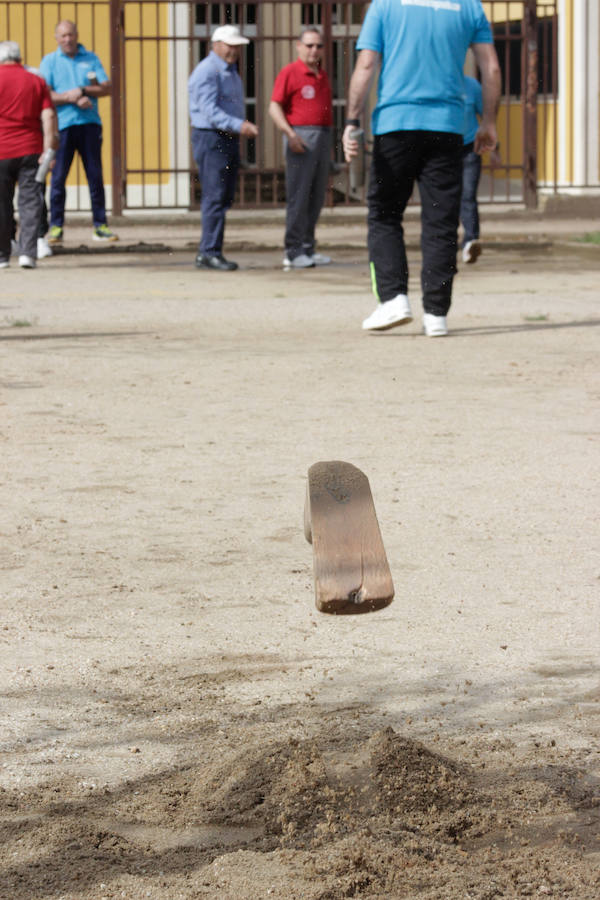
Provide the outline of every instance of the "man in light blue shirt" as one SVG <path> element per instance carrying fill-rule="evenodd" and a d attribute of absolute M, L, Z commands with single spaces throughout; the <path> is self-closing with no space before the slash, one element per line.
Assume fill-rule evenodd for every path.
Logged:
<path fill-rule="evenodd" d="M 496 143 L 495 119 L 500 95 L 500 72 L 490 27 L 479 0 L 374 0 L 368 10 L 357 44 L 359 54 L 350 85 L 343 142 L 346 159 L 350 161 L 359 151 L 351 133 L 357 128 L 376 68 L 381 64 L 377 102 L 372 119 L 374 142 L 368 197 L 369 252 L 373 289 L 380 304 L 363 323 L 363 330 L 381 331 L 413 321 L 408 296 L 408 267 L 401 221 L 416 180 L 421 198 L 423 322 L 424 330 L 430 338 L 447 334 L 446 316 L 451 303 L 452 283 L 456 268 L 457 237 L 462 175 L 463 91 L 463 68 L 467 49 L 471 46 L 483 78 L 483 116 L 476 139 L 476 150 L 492 149 Z"/>
<path fill-rule="evenodd" d="M 241 47 L 249 42 L 235 25 L 223 25 L 212 34 L 212 51 L 194 69 L 188 80 L 189 105 L 192 130 L 192 148 L 202 188 L 201 208 L 202 212 L 202 234 L 195 262 L 196 268 L 229 271 L 239 268 L 236 263 L 225 259 L 222 253 L 226 212 L 233 203 L 240 160 L 239 142 L 241 135 L 252 138 L 259 134 L 256 125 L 245 118 L 245 106 L 242 81 L 237 68 Z"/>
<path fill-rule="evenodd" d="M 102 125 L 98 110 L 98 98 L 111 94 L 111 84 L 98 57 L 78 42 L 78 33 L 75 23 L 65 20 L 58 23 L 54 33 L 59 49 L 43 57 L 39 71 L 50 88 L 52 100 L 57 108 L 60 142 L 52 175 L 50 197 L 50 228 L 47 242 L 54 244 L 62 243 L 66 192 L 66 181 L 75 153 L 78 152 L 82 160 L 89 186 L 94 230 L 93 239 L 99 241 L 115 241 L 118 237 L 110 231 L 107 224 L 101 154 L 102 138 Z"/>

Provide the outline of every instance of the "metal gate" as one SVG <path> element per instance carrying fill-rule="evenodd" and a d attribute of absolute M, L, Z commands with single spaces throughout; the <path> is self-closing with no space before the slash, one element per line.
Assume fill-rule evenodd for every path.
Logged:
<path fill-rule="evenodd" d="M 498 119 L 498 127 L 503 165 L 493 171 L 484 164 L 480 195 L 482 201 L 523 202 L 528 208 L 537 206 L 537 188 L 540 181 L 557 189 L 557 173 L 558 119 L 557 115 L 558 83 L 558 4 L 549 0 L 527 0 L 520 4 L 498 0 L 492 0 L 484 4 L 491 24 L 502 73 L 502 93 Z"/>
<path fill-rule="evenodd" d="M 113 215 L 126 210 L 182 210 L 198 207 L 200 191 L 191 154 L 187 91 L 189 73 L 210 48 L 210 35 L 218 24 L 237 23 L 252 42 L 243 49 L 240 68 L 246 91 L 246 116 L 260 126 L 259 139 L 242 142 L 243 165 L 239 179 L 237 205 L 243 207 L 280 206 L 285 203 L 282 140 L 266 113 L 274 79 L 280 68 L 295 57 L 295 42 L 302 25 L 319 24 L 325 39 L 325 64 L 331 80 L 334 98 L 335 147 L 328 204 L 364 203 L 364 196 L 351 193 L 340 145 L 348 83 L 356 57 L 355 44 L 368 3 L 351 0 L 324 0 L 312 4 L 293 0 L 258 0 L 254 2 L 165 2 L 161 0 L 76 0 L 66 3 L 44 0 L 0 0 L 0 36 L 20 41 L 26 62 L 35 65 L 44 53 L 54 50 L 53 25 L 61 18 L 76 18 L 82 42 L 101 56 L 113 82 L 112 100 L 103 100 L 106 138 L 105 173 Z M 492 27 L 503 74 L 503 93 L 498 122 L 504 164 L 492 172 L 485 160 L 479 198 L 483 203 L 521 202 L 535 207 L 538 182 L 557 189 L 557 3 L 539 0 L 483 0 Z M 70 208 L 84 209 L 88 197 L 83 173 L 75 173 L 68 199 Z"/>
<path fill-rule="evenodd" d="M 281 138 L 267 114 L 273 81 L 281 67 L 295 58 L 295 42 L 303 25 L 316 24 L 322 29 L 325 40 L 325 64 L 331 80 L 334 99 L 334 129 L 337 137 L 343 128 L 345 93 L 356 55 L 355 44 L 368 3 L 347 1 L 314 3 L 280 2 L 189 3 L 177 2 L 166 4 L 157 0 L 128 0 L 120 3 L 113 32 L 118 42 L 118 70 L 123 74 L 120 88 L 121 112 L 115 125 L 115 159 L 123 160 L 119 180 L 123 187 L 119 197 L 115 196 L 115 212 L 120 199 L 122 208 L 198 208 L 200 191 L 190 150 L 190 133 L 187 105 L 187 78 L 194 67 L 210 50 L 210 36 L 217 25 L 235 23 L 252 42 L 241 50 L 240 69 L 245 88 L 247 118 L 259 125 L 259 139 L 242 141 L 242 160 L 236 205 L 243 207 L 280 206 L 285 203 L 283 150 Z M 336 159 L 332 160 L 332 171 L 342 169 L 329 190 L 329 203 L 353 202 L 348 189 L 348 179 L 336 140 Z"/>

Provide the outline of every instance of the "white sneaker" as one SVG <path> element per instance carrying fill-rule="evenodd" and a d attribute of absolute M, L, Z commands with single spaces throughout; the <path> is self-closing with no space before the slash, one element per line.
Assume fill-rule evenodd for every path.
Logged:
<path fill-rule="evenodd" d="M 39 237 L 37 243 L 37 258 L 42 259 L 53 255 L 52 250 L 49 245 L 45 237 Z"/>
<path fill-rule="evenodd" d="M 34 269 L 36 266 L 36 261 L 34 258 L 24 255 L 20 255 L 18 259 L 19 266 L 23 268 Z"/>
<path fill-rule="evenodd" d="M 475 263 L 482 251 L 481 244 L 477 239 L 466 243 L 463 248 L 462 255 L 463 261 L 468 264 Z"/>
<path fill-rule="evenodd" d="M 6 268 L 9 267 L 9 261 L 7 260 L 2 259 L 1 261 L 0 259 L 0 269 Z"/>
<path fill-rule="evenodd" d="M 435 337 L 446 336 L 448 333 L 446 318 L 445 316 L 438 316 L 424 312 L 423 319 L 424 334 L 429 337 Z"/>
<path fill-rule="evenodd" d="M 314 253 L 311 257 L 315 266 L 320 266 L 327 265 L 331 264 L 332 260 L 331 257 L 318 253 Z"/>
<path fill-rule="evenodd" d="M 315 264 L 312 257 L 305 254 L 301 254 L 290 261 L 286 254 L 283 261 L 283 265 L 285 269 L 294 268 L 302 269 L 303 268 L 313 267 Z"/>
<path fill-rule="evenodd" d="M 408 298 L 405 294 L 400 294 L 391 300 L 384 303 L 380 303 L 373 313 L 362 322 L 362 330 L 383 331 L 401 325 L 407 324 L 411 322 L 413 318 Z"/>

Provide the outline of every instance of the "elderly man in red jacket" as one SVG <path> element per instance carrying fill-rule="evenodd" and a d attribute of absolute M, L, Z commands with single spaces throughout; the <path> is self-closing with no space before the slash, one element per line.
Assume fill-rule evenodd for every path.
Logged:
<path fill-rule="evenodd" d="M 15 186 L 19 184 L 19 265 L 23 268 L 34 268 L 36 264 L 38 231 L 42 205 L 42 196 L 35 178 L 42 152 L 57 147 L 57 118 L 47 85 L 41 78 L 23 68 L 19 45 L 12 41 L 2 41 L 0 45 L 0 269 L 9 266 L 13 225 L 13 201 Z"/>

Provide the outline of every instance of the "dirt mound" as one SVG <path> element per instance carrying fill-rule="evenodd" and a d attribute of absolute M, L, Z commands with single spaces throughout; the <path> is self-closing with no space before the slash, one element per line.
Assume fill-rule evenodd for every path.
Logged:
<path fill-rule="evenodd" d="M 0 889 L 15 898 L 33 898 L 60 887 L 61 898 L 129 897 L 128 889 L 143 877 L 147 897 L 185 897 L 258 898 L 274 892 L 305 900 L 333 900 L 344 897 L 384 898 L 419 897 L 441 900 L 460 897 L 490 900 L 497 897 L 560 896 L 589 900 L 600 888 L 596 859 L 600 794 L 597 786 L 579 769 L 535 767 L 510 776 L 453 760 L 387 728 L 373 732 L 338 727 L 304 740 L 271 734 L 269 741 L 260 740 L 259 733 L 242 727 L 226 749 L 206 761 L 123 784 L 121 789 L 88 794 L 64 779 L 33 793 L 0 794 L 6 854 L 11 861 Z"/>
<path fill-rule="evenodd" d="M 469 781 L 468 770 L 414 742 L 403 738 L 390 728 L 368 735 L 334 733 L 303 741 L 288 739 L 265 746 L 245 745 L 218 760 L 185 769 L 162 779 L 161 784 L 139 785 L 135 798 L 129 797 L 126 804 L 128 813 L 149 823 L 168 823 L 175 828 L 206 826 L 227 829 L 249 829 L 255 843 L 259 834 L 262 849 L 313 847 L 355 833 L 367 825 L 372 829 L 389 831 L 391 825 L 400 833 L 426 832 L 454 842 L 477 821 L 490 820 L 490 801 L 481 790 L 475 790 Z"/>
<path fill-rule="evenodd" d="M 196 786 L 189 797 L 203 819 L 217 824 L 262 826 L 265 836 L 272 836 L 271 846 L 306 848 L 354 833 L 368 824 L 372 828 L 396 824 L 398 831 L 408 833 L 420 830 L 444 834 L 452 841 L 474 822 L 476 806 L 478 819 L 487 814 L 490 804 L 485 796 L 470 789 L 467 775 L 461 768 L 417 743 L 404 739 L 389 728 L 360 738 L 338 734 L 302 742 L 288 741 L 264 753 L 257 749 L 240 751 L 238 756 L 211 769 L 205 782 Z"/>

